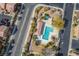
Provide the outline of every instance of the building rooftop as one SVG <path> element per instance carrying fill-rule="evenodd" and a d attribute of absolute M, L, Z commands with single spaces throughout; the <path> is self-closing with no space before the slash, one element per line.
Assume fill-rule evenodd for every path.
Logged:
<path fill-rule="evenodd" d="M 41 21 L 39 21 L 37 25 L 37 32 L 36 30 L 35 35 L 41 35 L 43 33 L 44 25 L 45 23 Z"/>
<path fill-rule="evenodd" d="M 7 13 L 13 14 L 14 8 L 15 3 L 0 3 L 0 12 L 9 12 Z"/>
<path fill-rule="evenodd" d="M 0 37 L 4 37 L 5 36 L 5 32 L 7 29 L 7 27 L 3 25 L 4 26 L 0 26 Z"/>

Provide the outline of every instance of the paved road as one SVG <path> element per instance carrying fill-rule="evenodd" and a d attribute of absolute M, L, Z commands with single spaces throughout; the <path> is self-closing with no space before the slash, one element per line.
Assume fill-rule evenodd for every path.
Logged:
<path fill-rule="evenodd" d="M 57 7 L 63 8 L 64 3 L 49 3 L 49 5 Z"/>
<path fill-rule="evenodd" d="M 7 45 L 6 52 L 5 52 L 5 55 L 8 55 L 8 53 L 10 49 L 8 49 L 11 48 L 10 44 L 11 45 L 11 41 L 12 39 L 15 39 L 15 35 L 17 35 L 19 31 L 15 35 L 11 35 L 10 40 L 9 40 L 8 46 Z M 19 30 L 21 28 L 21 25 L 22 25 L 23 21 L 21 23 L 18 22 L 18 19 L 17 20 L 16 23 L 19 23 L 19 24 L 16 24 Z M 14 32 L 15 28 L 13 29 Z M 22 7 L 21 10 L 22 10 Z M 23 5 L 22 5 L 23 6 Z M 24 14 L 23 14 L 24 15 Z M 17 18 L 18 18 L 18 17 Z M 15 41 L 16 41 L 16 40 Z"/>
<path fill-rule="evenodd" d="M 22 46 L 23 46 L 23 43 L 25 39 L 24 39 L 25 32 L 28 26 L 28 24 L 30 20 L 29 19 L 31 15 L 34 6 L 35 6 L 35 4 L 25 4 L 26 5 L 26 9 L 27 9 L 25 12 L 25 15 L 23 17 L 25 17 L 23 21 L 23 25 L 21 27 L 20 31 L 18 31 L 18 33 L 19 35 L 16 35 L 16 38 L 15 39 L 16 39 L 16 43 L 14 49 L 13 49 L 13 54 L 12 54 L 13 56 L 18 56 L 21 55 L 21 52 L 22 52 Z M 27 10 L 29 10 L 27 11 Z"/>
<path fill-rule="evenodd" d="M 65 12 L 64 17 L 65 18 L 68 20 L 68 25 L 65 29 L 64 33 L 63 38 L 60 39 L 60 52 L 63 53 L 64 56 L 67 56 L 68 52 L 69 45 L 70 35 L 71 25 L 72 21 L 72 17 L 74 4 L 71 4 L 67 3 L 65 8 Z M 63 41 L 63 45 L 62 43 Z"/>

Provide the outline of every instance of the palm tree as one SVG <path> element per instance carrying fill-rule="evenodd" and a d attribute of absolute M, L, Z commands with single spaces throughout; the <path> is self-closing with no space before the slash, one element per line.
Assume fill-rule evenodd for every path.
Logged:
<path fill-rule="evenodd" d="M 54 45 L 55 44 L 51 41 L 52 42 L 46 43 L 48 44 L 44 47 L 47 48 L 50 46 Z"/>
<path fill-rule="evenodd" d="M 7 3 L 4 4 L 4 10 L 7 12 L 5 13 L 9 13 L 7 9 L 6 10 Z"/>
<path fill-rule="evenodd" d="M 47 11 L 51 9 L 48 7 L 44 7 L 44 8 L 45 13 Z"/>
<path fill-rule="evenodd" d="M 14 7 L 14 12 L 18 12 L 17 11 L 19 12 L 22 6 L 22 4 L 20 3 L 16 3 Z"/>
<path fill-rule="evenodd" d="M 16 23 L 18 13 L 19 13 L 22 6 L 21 5 L 23 4 L 20 3 L 16 3 L 14 7 L 15 16 L 14 14 L 14 16 L 12 25 L 14 25 L 15 21 Z"/>
<path fill-rule="evenodd" d="M 17 19 L 17 16 L 19 12 L 17 11 L 14 16 L 12 24 L 13 26 L 16 21 Z"/>
<path fill-rule="evenodd" d="M 33 35 L 33 40 L 36 41 L 37 37 L 37 35 Z"/>
<path fill-rule="evenodd" d="M 6 11 L 6 7 L 7 3 L 4 4 L 4 8 Z"/>
<path fill-rule="evenodd" d="M 36 56 L 32 53 L 28 55 L 26 56 Z"/>
<path fill-rule="evenodd" d="M 58 47 L 57 49 L 57 46 L 53 45 L 52 48 L 53 51 L 57 51 Z"/>
<path fill-rule="evenodd" d="M 36 12 L 38 15 L 39 11 L 44 7 L 40 6 L 36 8 L 35 12 Z"/>
<path fill-rule="evenodd" d="M 24 52 L 23 51 L 22 56 L 26 56 L 26 52 Z"/>

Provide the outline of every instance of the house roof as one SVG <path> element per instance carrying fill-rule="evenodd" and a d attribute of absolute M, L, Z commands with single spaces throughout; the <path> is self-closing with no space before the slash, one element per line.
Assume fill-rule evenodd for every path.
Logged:
<path fill-rule="evenodd" d="M 44 22 L 40 21 L 39 21 L 37 25 L 37 31 L 34 33 L 37 35 L 41 35 L 42 33 L 42 31 L 44 27 L 43 24 L 44 26 Z"/>
<path fill-rule="evenodd" d="M 6 6 L 6 8 L 8 12 L 11 12 L 15 9 L 14 8 L 15 3 L 7 3 Z M 0 3 L 0 9 L 4 9 L 5 7 L 4 8 L 5 4 L 6 3 Z"/>
<path fill-rule="evenodd" d="M 0 37 L 4 37 L 4 34 L 6 33 L 4 33 L 7 28 L 6 26 L 0 26 Z"/>

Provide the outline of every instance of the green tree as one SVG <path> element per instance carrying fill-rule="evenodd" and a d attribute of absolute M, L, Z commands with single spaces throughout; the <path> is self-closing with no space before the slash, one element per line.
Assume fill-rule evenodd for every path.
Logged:
<path fill-rule="evenodd" d="M 52 26 L 57 27 L 55 28 L 62 29 L 64 26 L 64 20 L 59 16 L 54 16 L 54 18 L 52 20 Z"/>
<path fill-rule="evenodd" d="M 31 25 L 31 30 L 29 31 L 34 32 L 36 31 L 34 31 L 36 27 L 34 20 Z"/>
<path fill-rule="evenodd" d="M 36 8 L 35 12 L 36 12 L 38 15 L 39 11 L 44 7 L 40 6 Z"/>
<path fill-rule="evenodd" d="M 32 37 L 34 41 L 37 39 L 37 35 L 33 35 L 33 37 Z"/>
<path fill-rule="evenodd" d="M 26 52 L 23 52 L 22 55 L 25 56 L 26 56 Z"/>
<path fill-rule="evenodd" d="M 26 55 L 28 56 L 36 56 L 32 53 L 30 54 Z"/>
<path fill-rule="evenodd" d="M 46 46 L 44 47 L 47 48 L 50 46 L 54 45 L 54 43 L 52 42 L 48 42 Z"/>
<path fill-rule="evenodd" d="M 28 52 L 29 50 L 29 45 L 30 47 L 29 42 L 27 42 L 24 48 L 26 49 L 24 50 Z"/>
<path fill-rule="evenodd" d="M 52 49 L 53 51 L 57 51 L 58 49 L 58 47 L 54 45 L 53 44 Z"/>

